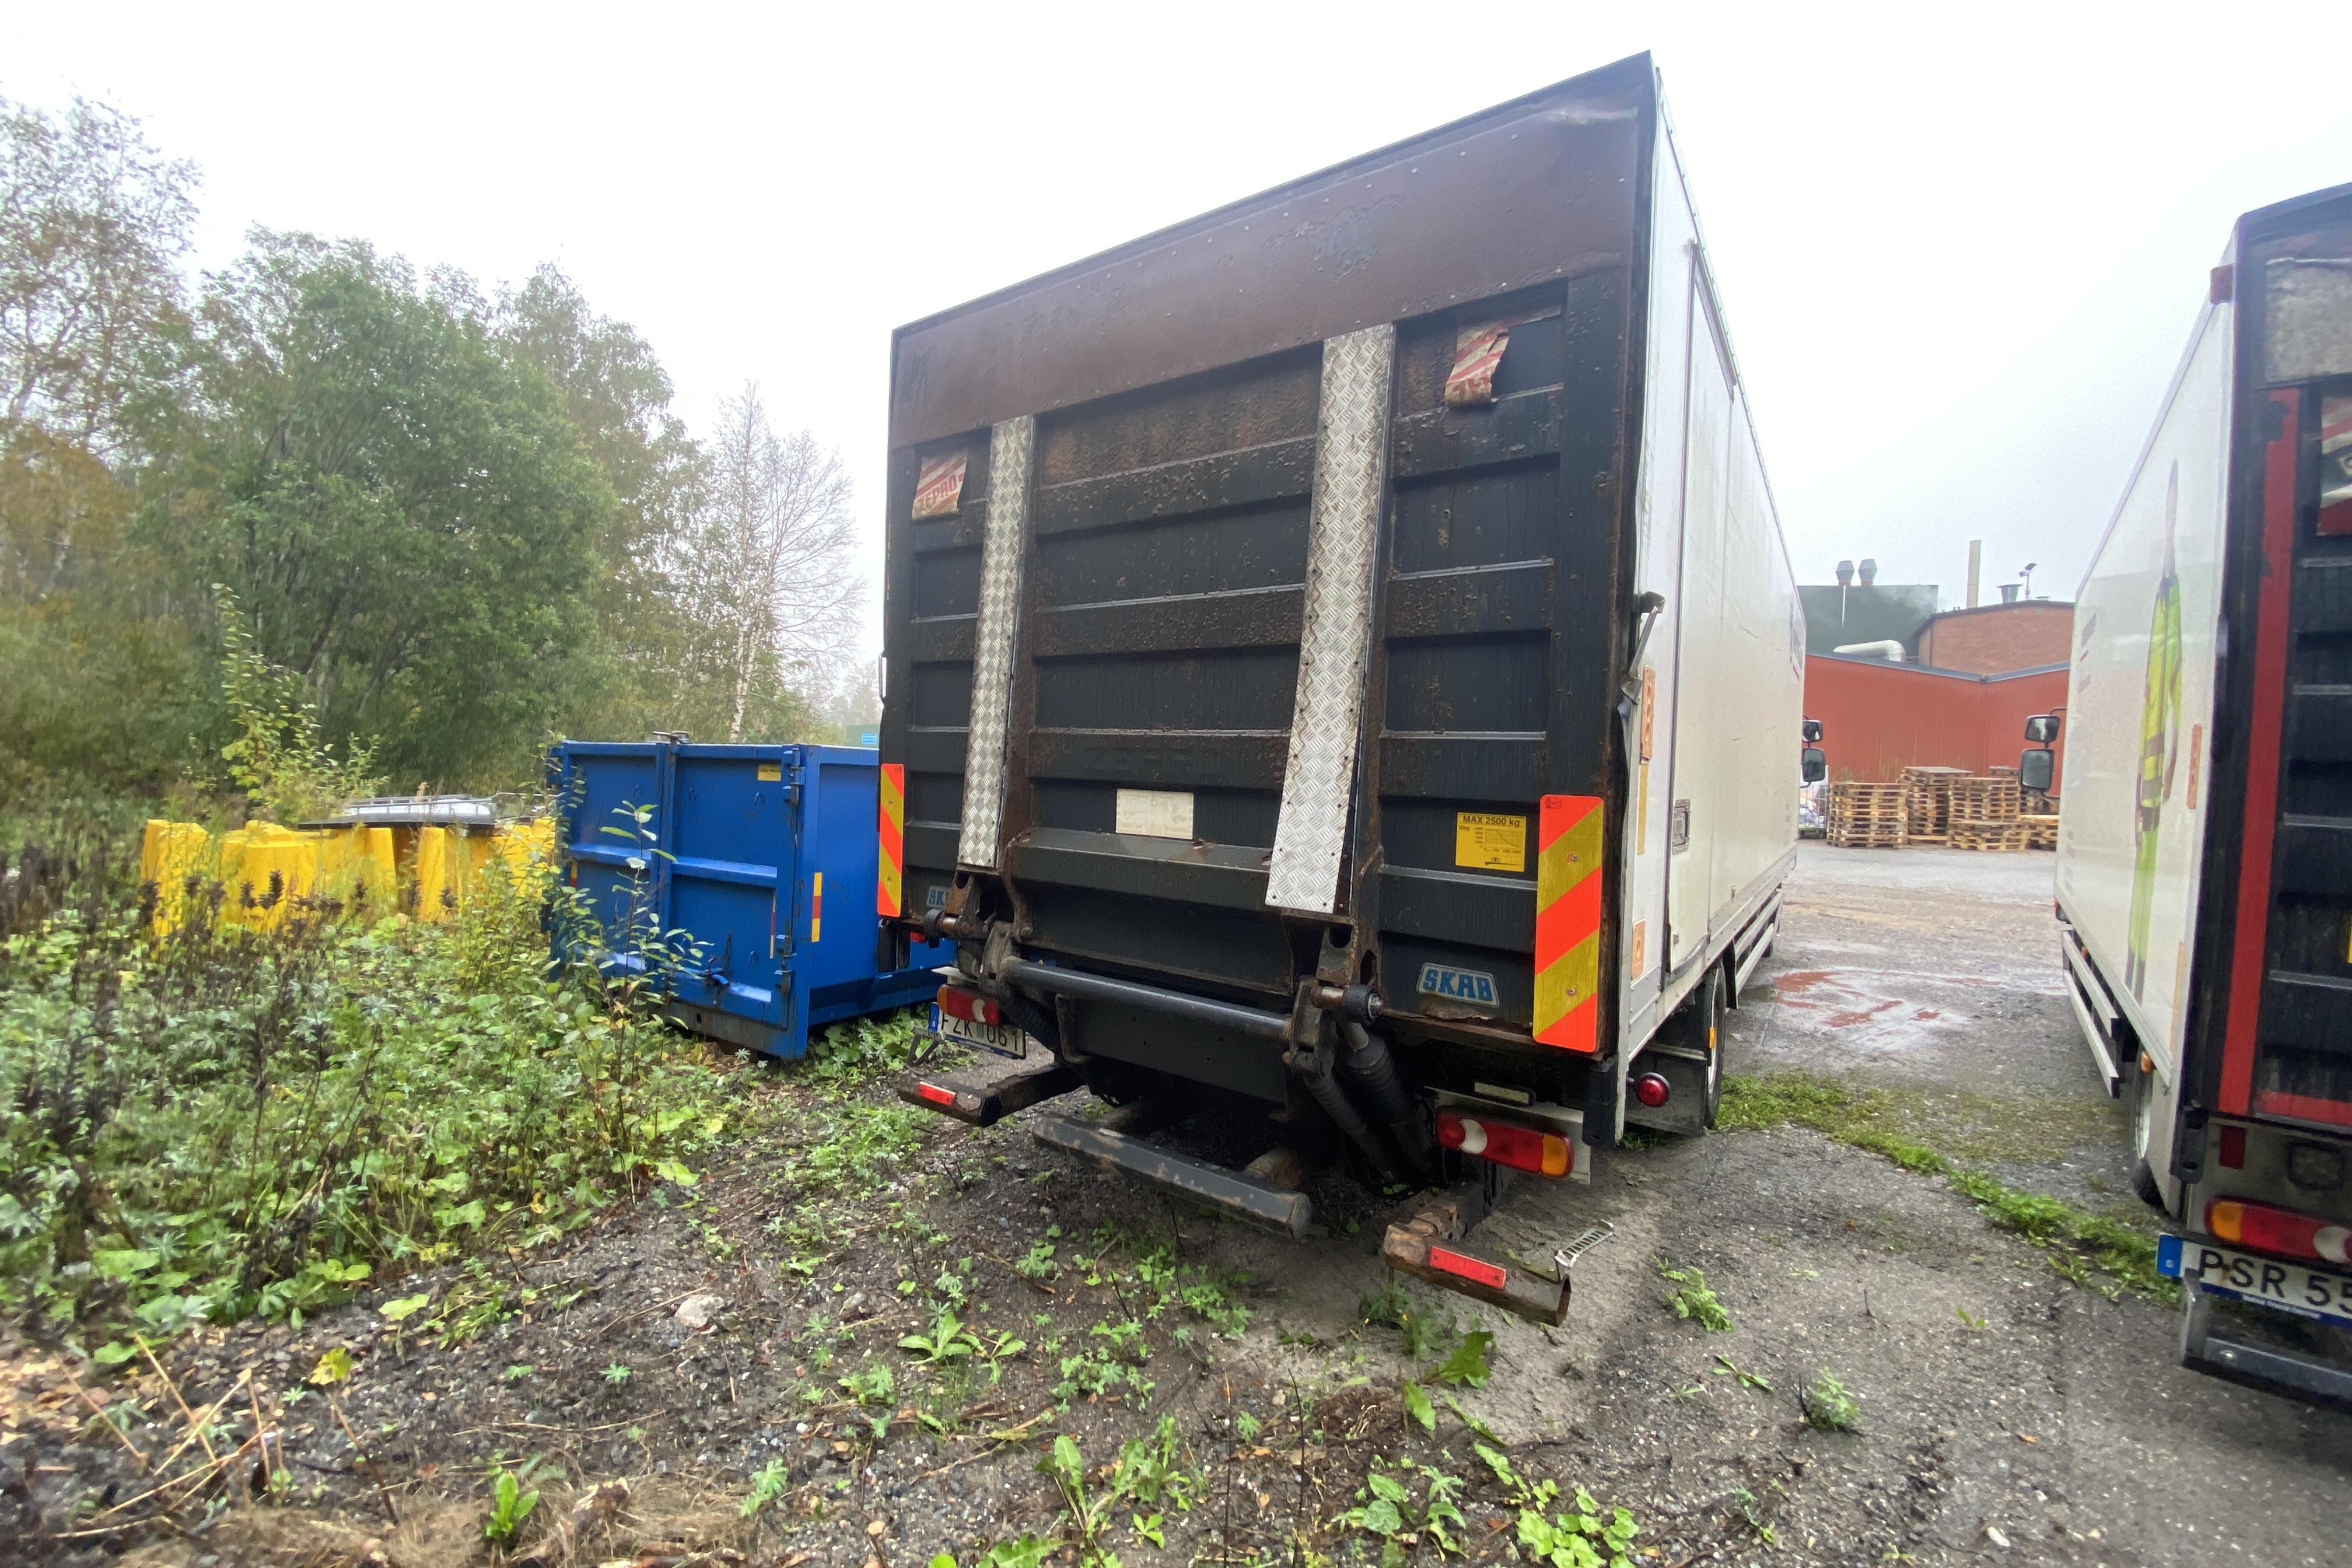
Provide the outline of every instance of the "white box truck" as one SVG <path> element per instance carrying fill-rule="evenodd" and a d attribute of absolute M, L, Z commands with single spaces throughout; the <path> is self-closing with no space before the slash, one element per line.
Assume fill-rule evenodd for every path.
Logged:
<path fill-rule="evenodd" d="M 1294 1233 L 1310 1221 L 1301 1173 L 1327 1161 L 1448 1194 L 1387 1237 L 1393 1267 L 1552 1321 L 1566 1310 L 1565 1247 L 1544 1273 L 1479 1255 L 1463 1243 L 1510 1173 L 1579 1180 L 1629 1121 L 1701 1131 L 1720 1086 L 1715 1023 L 1770 942 L 1794 839 L 1804 626 L 1717 296 L 1647 58 L 1596 70 L 900 329 L 894 341 L 882 754 L 885 917 L 958 944 L 959 973 L 939 999 L 939 1031 L 1018 1052 L 1024 1034 L 1052 1049 L 1055 1065 L 985 1085 L 915 1082 L 907 1098 L 975 1122 L 1080 1089 L 1130 1110 L 1117 1126 L 1047 1112 L 1031 1122 L 1045 1141 Z M 1150 1137 L 1189 1121 L 1234 1152 L 1216 1163 Z"/>
<path fill-rule="evenodd" d="M 2181 1357 L 2194 1367 L 2324 1402 L 2352 1403 L 2352 185 L 2251 212 L 2239 221 L 2155 426 L 2081 588 L 2067 708 L 2029 723 L 2024 782 L 2047 774 L 2047 742 L 2063 723 L 2067 746 L 2056 883 L 2067 983 L 2081 1029 L 2112 1091 L 2130 1098 L 2137 1185 L 2177 1223 L 2159 1260 L 2185 1287 Z"/>

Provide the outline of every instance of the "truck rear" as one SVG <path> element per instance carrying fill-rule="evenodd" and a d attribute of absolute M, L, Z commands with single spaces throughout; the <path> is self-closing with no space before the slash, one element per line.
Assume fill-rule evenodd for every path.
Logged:
<path fill-rule="evenodd" d="M 2057 890 L 2069 992 L 2082 1029 L 2111 1091 L 2131 1100 L 2137 1185 L 2178 1224 L 2159 1260 L 2186 1288 L 2180 1354 L 2189 1365 L 2317 1400 L 2352 1404 L 2352 185 L 2251 212 L 2240 220 L 2151 437 L 2081 590 L 2068 706 Z"/>
<path fill-rule="evenodd" d="M 1795 831 L 1803 622 L 1715 290 L 1647 57 L 1635 57 L 901 329 L 893 348 L 879 908 L 906 940 L 952 939 L 959 973 L 939 998 L 942 1030 L 1017 1052 L 1029 1037 L 1053 1054 L 992 1086 L 910 1085 L 908 1096 L 977 1121 L 1079 1088 L 1125 1109 L 1109 1123 L 1045 1114 L 1039 1137 L 1293 1232 L 1311 1222 L 1301 1175 L 1335 1158 L 1371 1179 L 1445 1189 L 1386 1243 L 1391 1264 L 1534 1317 L 1560 1317 L 1573 1246 L 1531 1271 L 1456 1245 L 1514 1173 L 1581 1180 L 1629 1121 L 1697 1131 L 1720 1091 L 1716 1023 L 1770 942 Z M 1147 1134 L 1189 1118 L 1225 1159 L 1181 1155 Z"/>

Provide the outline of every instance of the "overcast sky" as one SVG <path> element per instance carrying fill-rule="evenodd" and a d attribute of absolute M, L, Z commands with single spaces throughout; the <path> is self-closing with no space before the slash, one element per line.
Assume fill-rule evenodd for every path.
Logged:
<path fill-rule="evenodd" d="M 159 5 L 0 2 L 0 93 L 52 107 L 79 92 L 142 116 L 155 142 L 203 167 L 201 264 L 228 260 L 250 224 L 352 237 L 497 283 L 550 259 L 656 345 L 697 427 L 724 393 L 756 379 L 780 424 L 806 425 L 845 451 L 878 571 L 887 340 L 891 327 L 1237 197 L 1643 48 L 1655 53 L 1688 165 L 1799 579 L 1824 583 L 1839 557 L 1875 555 L 1885 582 L 1934 582 L 1958 602 L 1969 538 L 1984 539 L 1986 595 L 2032 560 L 2035 591 L 2071 596 L 2156 411 L 2235 214 L 2352 176 L 2352 99 L 2322 21 L 2263 28 L 2225 6 L 1969 5 L 1921 23 L 1916 7 L 1577 4 L 979 6 Z"/>

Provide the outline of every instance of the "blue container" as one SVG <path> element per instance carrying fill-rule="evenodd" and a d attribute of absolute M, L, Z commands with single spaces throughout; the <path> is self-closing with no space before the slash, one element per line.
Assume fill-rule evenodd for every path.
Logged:
<path fill-rule="evenodd" d="M 619 940 L 632 909 L 692 938 L 696 954 L 674 975 L 667 1011 L 683 1026 L 703 1035 L 789 1059 L 805 1053 L 811 1030 L 829 1023 L 929 999 L 940 983 L 932 967 L 953 962 L 949 945 L 912 942 L 877 916 L 878 768 L 876 751 L 838 746 L 702 744 L 659 740 L 639 742 L 562 742 L 550 752 L 550 778 L 558 794 L 560 852 L 568 880 L 582 890 L 620 952 L 618 965 L 643 968 L 635 942 Z M 639 840 L 634 814 L 647 806 L 649 839 Z"/>

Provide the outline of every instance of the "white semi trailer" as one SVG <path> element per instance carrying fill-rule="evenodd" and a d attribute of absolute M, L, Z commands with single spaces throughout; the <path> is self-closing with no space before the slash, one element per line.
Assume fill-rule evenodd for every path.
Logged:
<path fill-rule="evenodd" d="M 2056 886 L 2067 979 L 2079 1024 L 2110 1088 L 2132 1103 L 2137 1185 L 2178 1225 L 2162 1243 L 2160 1264 L 2184 1283 L 2183 1362 L 2202 1370 L 2330 1403 L 2352 1397 L 2352 185 L 2254 211 L 2240 219 L 2158 421 L 2080 592 L 2067 709 L 2029 723 L 2024 782 L 2045 773 L 2056 725 L 2068 731 Z"/>

